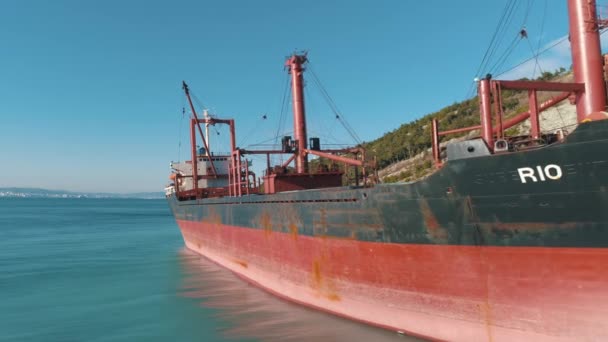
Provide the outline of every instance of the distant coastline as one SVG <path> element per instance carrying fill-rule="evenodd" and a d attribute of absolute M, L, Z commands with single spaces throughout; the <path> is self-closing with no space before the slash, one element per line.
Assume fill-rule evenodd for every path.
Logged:
<path fill-rule="evenodd" d="M 148 192 L 126 193 L 113 193 L 91 192 L 76 192 L 61 190 L 52 190 L 36 188 L 5 187 L 7 188 L 0 188 L 0 198 L 84 198 L 101 199 L 105 198 L 112 199 L 160 199 L 164 198 L 164 192 Z"/>

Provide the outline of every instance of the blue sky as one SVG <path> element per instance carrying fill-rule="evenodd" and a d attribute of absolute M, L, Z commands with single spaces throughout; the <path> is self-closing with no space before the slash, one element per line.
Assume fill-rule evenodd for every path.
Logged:
<path fill-rule="evenodd" d="M 239 146 L 270 140 L 276 135 L 286 77 L 283 65 L 286 57 L 295 50 L 307 50 L 312 68 L 361 140 L 370 141 L 409 121 L 469 96 L 472 82 L 507 1 L 470 0 L 466 1 L 236 1 L 50 1 L 9 0 L 0 2 L 0 40 L 2 55 L 0 66 L 0 186 L 25 186 L 83 191 L 133 192 L 162 190 L 167 181 L 169 161 L 187 158 L 188 133 L 181 112 L 185 104 L 180 82 L 185 79 L 199 99 L 218 116 L 236 118 Z M 504 34 L 504 44 L 497 49 L 497 57 L 525 23 L 531 44 L 520 42 L 504 64 L 503 71 L 532 55 L 531 51 L 545 46 L 567 35 L 566 1 L 519 0 Z M 323 142 L 353 143 L 311 83 L 306 84 L 309 136 L 320 135 Z M 570 65 L 566 42 L 539 58 L 544 71 Z M 503 75 L 508 78 L 528 76 L 534 68 L 533 61 Z M 220 128 L 219 140 L 228 135 Z M 285 134 L 292 125 L 287 121 Z"/>

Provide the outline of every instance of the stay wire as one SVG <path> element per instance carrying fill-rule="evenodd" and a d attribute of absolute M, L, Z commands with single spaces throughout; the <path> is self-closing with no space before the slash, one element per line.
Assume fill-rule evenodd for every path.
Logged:
<path fill-rule="evenodd" d="M 291 88 L 289 80 L 289 74 L 287 74 L 285 78 L 285 82 L 284 86 L 282 99 L 281 103 L 279 119 L 278 121 L 276 133 L 274 138 L 276 146 L 278 143 L 279 136 L 284 124 L 285 118 L 285 111 L 286 103 L 288 100 L 288 96 L 289 98 L 288 92 Z"/>
<path fill-rule="evenodd" d="M 311 95 L 309 87 L 304 87 L 304 98 L 307 99 L 306 102 L 307 130 L 309 138 L 315 136 L 320 137 L 325 134 L 324 128 L 327 128 L 327 125 L 323 124 L 325 123 L 322 116 L 316 114 L 319 113 L 314 106 Z"/>
<path fill-rule="evenodd" d="M 243 137 L 237 144 L 237 146 L 245 146 L 245 144 L 256 130 L 259 128 L 260 124 L 264 122 L 267 118 L 267 114 L 262 114 L 258 119 L 251 127 L 245 136 L 244 134 Z"/>
<path fill-rule="evenodd" d="M 545 1 L 543 11 L 543 13 L 541 23 L 540 33 L 538 37 L 538 39 L 536 51 L 535 55 L 538 56 L 540 49 L 541 45 L 542 37 L 544 30 L 545 21 L 547 10 L 548 1 L 546 0 Z M 537 65 L 538 63 L 538 58 L 537 60 Z"/>
<path fill-rule="evenodd" d="M 494 47 L 496 44 L 496 40 L 502 30 L 502 28 L 508 20 L 508 18 L 513 11 L 515 1 L 509 0 L 505 5 L 497 25 L 495 29 L 489 44 L 488 45 L 481 61 L 475 73 L 475 78 L 482 77 L 481 71 L 485 69 L 494 52 Z M 474 93 L 474 88 L 476 81 L 472 81 L 468 90 L 465 97 L 467 99 L 472 97 Z"/>
<path fill-rule="evenodd" d="M 506 3 L 501 16 L 493 34 L 489 44 L 479 65 L 475 73 L 476 77 L 480 76 L 481 71 L 485 68 L 488 60 L 489 60 L 495 45 L 495 43 L 501 29 L 506 21 L 506 19 L 511 11 L 514 4 L 514 0 L 511 0 Z"/>
<path fill-rule="evenodd" d="M 528 43 L 529 46 L 531 51 L 534 56 L 535 60 L 535 66 L 533 72 L 532 78 L 534 79 L 535 77 L 536 68 L 538 67 L 541 76 L 544 72 L 539 62 L 538 58 L 538 54 L 535 53 L 531 43 L 529 39 L 527 39 Z M 553 107 L 555 108 L 560 118 L 560 120 L 562 124 L 562 126 L 565 126 L 565 122 L 562 115 L 561 111 L 558 106 Z"/>
<path fill-rule="evenodd" d="M 273 137 L 268 139 L 253 143 L 248 145 L 248 147 L 259 146 L 275 146 L 274 141 L 275 138 Z M 283 135 L 286 135 L 293 134 L 293 131 L 285 131 L 284 130 Z M 273 144 L 268 144 L 268 143 L 272 143 Z"/>
<path fill-rule="evenodd" d="M 330 141 L 330 140 L 336 144 L 343 145 L 351 145 L 353 144 L 340 143 L 335 136 L 332 135 L 333 129 L 336 123 L 340 121 L 334 114 L 331 124 L 327 124 L 326 125 L 327 121 L 325 121 L 323 116 L 318 116 L 318 121 L 320 125 L 309 126 L 308 130 L 309 132 L 317 135 L 325 141 Z M 304 89 L 306 96 L 306 98 L 311 99 L 311 94 L 307 86 Z M 312 107 L 307 106 L 307 113 L 313 113 L 317 111 L 308 110 Z M 316 120 L 312 120 L 313 123 L 317 122 Z M 311 103 L 311 101 L 307 101 L 307 103 Z M 308 120 L 310 124 L 311 120 Z"/>
<path fill-rule="evenodd" d="M 283 94 L 279 111 L 279 119 L 277 123 L 276 135 L 272 138 L 273 142 L 273 148 L 277 148 L 279 142 L 279 137 L 284 126 L 285 121 L 285 117 L 286 107 L 288 102 L 289 96 L 289 92 L 291 88 L 291 84 L 289 75 L 287 72 L 285 75 L 285 80 L 283 88 Z M 280 163 L 282 163 L 282 155 L 279 155 L 278 158 Z M 275 159 L 276 160 L 274 155 L 273 157 L 273 163 Z"/>
<path fill-rule="evenodd" d="M 532 46 L 532 44 L 529 39 L 527 39 L 528 45 L 533 56 L 535 63 L 532 76 L 532 80 L 536 78 L 536 69 L 538 68 L 539 71 L 541 76 L 543 72 L 541 67 L 540 66 L 539 62 L 538 55 L 534 50 L 534 49 Z"/>
<path fill-rule="evenodd" d="M 181 156 L 182 136 L 183 123 L 185 116 L 185 97 L 181 91 L 180 92 L 179 98 L 181 99 L 181 103 L 182 111 L 178 129 L 178 151 L 177 162 L 181 161 Z"/>
<path fill-rule="evenodd" d="M 489 44 L 479 65 L 476 72 L 475 73 L 476 77 L 480 75 L 479 74 L 487 58 L 491 48 L 498 33 L 499 28 L 503 20 L 507 9 L 510 3 L 506 3 L 501 16 L 501 17 L 497 26 L 493 34 Z"/>
<path fill-rule="evenodd" d="M 199 98 L 190 90 L 190 94 L 192 98 L 198 107 L 201 108 L 206 109 L 210 107 L 205 106 Z"/>
<path fill-rule="evenodd" d="M 511 42 L 500 57 L 498 59 L 496 63 L 490 68 L 489 73 L 491 74 L 495 72 L 501 68 L 508 59 L 517 46 L 518 46 L 522 39 L 528 38 L 526 27 L 529 14 L 532 6 L 535 0 L 528 0 L 528 4 L 526 7 L 523 21 L 522 22 L 521 27 Z"/>
<path fill-rule="evenodd" d="M 337 106 L 327 91 L 322 84 L 320 80 L 314 71 L 310 63 L 309 64 L 309 70 L 313 81 L 319 90 L 334 113 L 337 119 L 341 122 L 343 126 L 347 131 L 350 136 L 354 139 L 356 143 L 360 145 L 361 141 L 355 131 L 345 119 L 341 113 Z"/>
<path fill-rule="evenodd" d="M 185 108 L 186 107 L 182 106 L 182 113 L 179 125 L 179 130 L 178 135 L 179 139 L 178 144 L 178 157 L 177 161 L 179 162 L 181 160 L 181 156 L 182 136 L 182 130 L 183 122 L 185 114 Z"/>
<path fill-rule="evenodd" d="M 525 13 L 523 22 L 522 26 L 525 26 L 527 22 L 528 16 L 530 12 L 530 10 L 534 2 L 534 0 L 528 0 L 528 6 L 526 7 L 526 11 Z"/>
<path fill-rule="evenodd" d="M 521 34 L 520 30 L 515 36 L 507 48 L 503 53 L 497 60 L 495 64 L 490 68 L 489 73 L 491 74 L 500 69 L 508 59 L 512 53 L 516 48 L 519 44 L 519 42 L 525 37 Z"/>
<path fill-rule="evenodd" d="M 515 69 L 524 64 L 535 58 L 534 56 L 524 60 L 510 68 L 501 72 L 494 77 L 496 77 L 500 76 Z M 553 44 L 547 47 L 536 54 L 536 56 L 539 56 L 558 45 L 567 39 L 568 39 L 568 36 L 564 36 Z"/>
<path fill-rule="evenodd" d="M 498 39 L 496 43 L 492 49 L 484 67 L 482 70 L 487 70 L 484 74 L 489 73 L 489 70 L 487 68 L 489 64 L 493 59 L 495 54 L 498 50 L 501 45 L 504 38 L 506 32 L 512 21 L 515 10 L 518 6 L 518 2 L 514 1 L 512 6 L 511 6 L 508 14 L 503 25 L 502 26 L 499 32 Z"/>

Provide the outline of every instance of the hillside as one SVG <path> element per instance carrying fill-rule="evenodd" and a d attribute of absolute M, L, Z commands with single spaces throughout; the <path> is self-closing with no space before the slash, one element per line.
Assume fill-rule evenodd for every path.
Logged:
<path fill-rule="evenodd" d="M 436 112 L 428 114 L 414 121 L 407 123 L 375 140 L 363 145 L 366 149 L 376 156 L 381 180 L 385 182 L 408 181 L 420 178 L 432 171 L 432 165 L 430 153 L 431 143 L 431 122 L 433 118 L 438 119 L 440 131 L 476 125 L 480 124 L 478 97 L 476 96 L 470 99 L 450 105 Z M 571 126 L 577 123 L 572 105 L 566 100 L 556 107 L 541 113 L 540 123 L 542 131 L 553 131 L 558 128 Z M 527 110 L 527 92 L 519 91 L 503 90 L 503 105 L 507 119 Z M 573 74 L 562 68 L 554 72 L 544 72 L 537 80 L 570 82 Z M 442 145 L 452 139 L 463 139 L 479 136 L 479 131 L 441 137 L 440 141 Z M 529 128 L 529 119 L 507 131 L 508 135 L 515 135 L 527 132 Z M 557 93 L 547 92 L 539 92 L 538 98 L 539 104 Z"/>

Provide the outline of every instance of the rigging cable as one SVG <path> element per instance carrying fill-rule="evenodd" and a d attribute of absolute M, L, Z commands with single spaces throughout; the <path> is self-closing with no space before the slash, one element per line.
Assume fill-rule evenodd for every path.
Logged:
<path fill-rule="evenodd" d="M 501 16 L 495 29 L 490 42 L 487 47 L 483 57 L 475 73 L 475 78 L 481 77 L 482 71 L 487 68 L 488 65 L 494 54 L 497 47 L 502 39 L 497 40 L 503 33 L 506 27 L 508 27 L 513 13 L 517 3 L 515 0 L 509 0 L 505 5 L 502 12 Z M 476 83 L 476 81 L 473 81 L 470 86 L 466 94 L 466 98 L 470 98 L 473 94 L 473 90 Z"/>
<path fill-rule="evenodd" d="M 527 39 L 528 45 L 533 56 L 534 62 L 535 62 L 532 75 L 531 78 L 534 79 L 536 78 L 536 68 L 537 70 L 537 67 L 540 72 L 541 77 L 543 72 L 543 71 L 539 63 L 538 54 L 535 52 L 533 47 L 532 44 L 529 39 Z"/>
<path fill-rule="evenodd" d="M 338 143 L 338 142 L 332 134 L 334 128 L 337 122 L 339 122 L 338 118 L 334 114 L 332 117 L 331 125 L 324 121 L 325 116 L 319 116 L 318 121 L 321 125 L 315 125 L 313 134 L 327 142 L 331 142 Z M 309 87 L 305 87 L 304 90 L 307 99 L 310 99 L 306 102 L 311 105 L 312 96 Z M 311 106 L 307 106 L 307 113 L 313 113 L 317 111 L 311 110 Z M 312 125 L 307 128 L 309 133 L 313 132 L 313 128 Z M 308 122 L 316 123 L 318 120 L 308 120 Z M 322 145 L 326 146 L 329 144 L 325 143 Z M 342 144 L 345 145 L 350 145 L 348 144 Z"/>
<path fill-rule="evenodd" d="M 503 10 L 502 16 L 501 17 L 493 34 L 489 44 L 479 65 L 476 72 L 475 73 L 476 77 L 478 76 L 487 58 L 491 48 L 498 33 L 500 26 L 502 23 L 504 19 L 505 14 L 510 3 L 511 2 L 508 2 Z"/>
<path fill-rule="evenodd" d="M 516 2 L 515 0 L 510 0 L 506 4 L 501 17 L 492 36 L 491 40 L 485 52 L 481 62 L 475 74 L 477 77 L 486 68 L 489 61 L 494 53 L 497 45 L 499 45 L 497 39 L 500 35 L 503 30 L 507 25 L 513 12 Z"/>
<path fill-rule="evenodd" d="M 361 141 L 352 126 L 348 123 L 339 110 L 337 106 L 327 91 L 323 86 L 320 80 L 317 76 L 309 61 L 309 70 L 312 76 L 313 83 L 317 85 L 318 90 L 319 90 L 334 113 L 335 116 L 340 122 L 346 130 L 349 135 L 353 138 L 358 145 L 361 145 Z"/>
<path fill-rule="evenodd" d="M 309 124 L 311 121 L 314 125 L 314 128 L 312 124 L 308 127 L 308 132 L 313 134 L 309 134 L 309 137 L 315 135 L 320 138 L 323 138 L 324 141 L 332 141 L 338 144 L 338 142 L 332 134 L 335 124 L 339 121 L 334 115 L 330 125 L 323 120 L 325 116 L 321 116 L 316 120 L 308 120 Z M 312 96 L 307 86 L 304 89 L 305 95 L 309 99 L 306 103 L 311 104 L 311 100 Z M 315 113 L 318 111 L 310 110 L 312 106 L 307 106 L 307 113 Z M 316 124 L 318 121 L 319 125 Z M 350 145 L 348 144 L 342 144 L 345 145 Z"/>
<path fill-rule="evenodd" d="M 276 146 L 274 143 L 275 138 L 273 137 L 259 142 L 250 144 L 248 145 L 249 147 L 260 146 Z M 294 133 L 291 131 L 288 131 L 283 134 L 290 134 Z"/>
<path fill-rule="evenodd" d="M 290 86 L 288 74 L 286 75 L 285 81 L 281 103 L 280 109 L 279 112 L 280 113 L 276 133 L 274 138 L 275 140 L 275 145 L 278 144 L 278 140 L 280 132 L 284 123 L 285 117 L 285 108 L 288 95 L 288 91 L 290 90 Z"/>
<path fill-rule="evenodd" d="M 532 46 L 529 40 L 528 38 L 528 44 L 534 56 L 535 64 L 532 76 L 533 80 L 535 76 L 536 68 L 538 67 L 541 76 L 541 78 L 544 73 L 544 71 L 540 65 L 539 61 L 538 60 L 538 54 L 535 54 Z M 565 126 L 565 122 L 563 118 L 562 114 L 558 106 L 553 107 L 555 108 L 560 118 L 560 120 L 562 124 L 562 126 Z"/>
<path fill-rule="evenodd" d="M 535 0 L 528 0 L 528 4 L 526 7 L 523 22 L 522 20 L 521 28 L 516 34 L 512 41 L 490 69 L 488 73 L 492 74 L 496 72 L 501 69 L 504 64 L 518 45 L 521 40 L 528 37 L 526 27 L 529 14 L 532 6 Z"/>
<path fill-rule="evenodd" d="M 315 136 L 320 137 L 326 132 L 322 129 L 327 127 L 322 121 L 321 117 L 317 118 L 316 115 L 317 111 L 315 107 L 313 107 L 312 96 L 311 96 L 309 87 L 303 87 L 304 96 L 306 105 L 306 112 L 307 122 L 306 124 L 307 128 L 308 138 Z"/>
<path fill-rule="evenodd" d="M 542 16 L 540 33 L 538 39 L 536 51 L 535 55 L 538 56 L 539 50 L 540 52 L 541 42 L 542 36 L 544 31 L 544 27 L 547 10 L 547 4 L 548 4 L 547 0 L 545 0 L 543 11 L 543 16 Z M 534 74 L 536 70 L 536 66 L 538 66 L 540 71 L 540 66 L 538 63 L 538 58 L 536 58 L 536 63 L 535 68 L 533 74 L 533 79 L 535 74 Z"/>
<path fill-rule="evenodd" d="M 483 75 L 489 72 L 487 69 L 490 63 L 493 59 L 495 54 L 498 50 L 502 43 L 505 36 L 507 30 L 511 23 L 516 9 L 519 2 L 515 1 L 513 6 L 511 7 L 506 19 L 499 33 L 497 42 L 492 49 L 484 67 L 482 70 Z"/>
<path fill-rule="evenodd" d="M 522 61 L 516 65 L 494 76 L 496 77 L 500 76 L 517 68 L 520 66 L 539 56 L 558 45 L 567 39 L 569 39 L 567 35 L 558 40 L 553 44 L 547 47 L 536 54 L 536 57 L 534 56 L 525 60 Z"/>
<path fill-rule="evenodd" d="M 512 53 L 519 44 L 519 42 L 526 36 L 521 32 L 525 32 L 525 27 L 518 32 L 516 34 L 514 38 L 511 42 L 509 46 L 497 60 L 495 64 L 489 69 L 489 73 L 491 74 L 495 72 L 501 68 L 508 59 Z"/>
<path fill-rule="evenodd" d="M 178 156 L 177 160 L 178 162 L 181 160 L 181 156 L 182 136 L 182 132 L 183 122 L 185 115 L 185 105 L 183 105 L 182 108 L 182 113 L 179 125 L 178 140 L 179 138 L 178 145 Z"/>
<path fill-rule="evenodd" d="M 528 16 L 530 12 L 530 10 L 534 2 L 534 0 L 528 0 L 528 6 L 526 7 L 526 11 L 525 13 L 523 22 L 522 26 L 525 26 L 527 22 Z"/>
<path fill-rule="evenodd" d="M 529 47 L 533 55 L 535 62 L 534 68 L 533 71 L 531 78 L 535 80 L 536 74 L 536 70 L 538 67 L 541 76 L 543 72 L 539 63 L 539 59 L 538 58 L 541 42 L 542 35 L 544 30 L 544 26 L 547 9 L 547 3 L 545 0 L 545 5 L 544 7 L 543 14 L 541 22 L 541 26 L 540 33 L 538 39 L 536 51 L 535 52 L 529 39 L 528 40 L 527 38 Z"/>
<path fill-rule="evenodd" d="M 190 90 L 190 94 L 195 103 L 200 107 L 198 108 L 210 108 L 206 106 L 205 106 L 192 91 L 193 90 Z"/>
<path fill-rule="evenodd" d="M 277 148 L 279 143 L 279 139 L 280 133 L 283 128 L 286 119 L 285 116 L 286 108 L 288 100 L 288 95 L 291 88 L 291 84 L 288 72 L 285 77 L 285 82 L 283 91 L 283 95 L 281 103 L 280 113 L 275 136 L 273 139 L 274 141 L 273 148 Z M 279 159 L 282 164 L 282 155 L 279 155 Z"/>
<path fill-rule="evenodd" d="M 183 122 L 185 117 L 186 107 L 186 97 L 182 90 L 179 90 L 178 97 L 181 101 L 181 105 L 182 109 L 181 118 L 179 122 L 178 133 L 178 155 L 177 162 L 181 161 L 181 156 L 182 136 Z"/>
<path fill-rule="evenodd" d="M 217 152 L 223 153 L 231 149 L 227 147 L 226 142 L 218 138 L 216 142 L 215 140 L 213 146 L 218 146 L 213 149 Z M 217 136 L 221 135 L 217 128 L 215 124 L 211 125 L 210 125 Z M 211 151 L 212 145 L 211 147 L 210 141 L 206 141 Z M 213 115 L 209 114 L 210 118 Z M 220 126 L 224 128 L 224 125 Z M 209 154 L 213 152 L 209 151 Z M 211 140 L 211 137 L 208 139 Z"/>
<path fill-rule="evenodd" d="M 261 122 L 267 119 L 267 114 L 262 114 L 264 115 L 261 115 L 258 121 L 252 125 L 250 129 L 246 135 L 244 135 L 240 142 L 237 143 L 237 146 L 244 146 L 246 142 L 252 135 L 255 130 L 258 129 Z"/>
<path fill-rule="evenodd" d="M 532 79 L 535 79 L 537 67 L 541 76 L 545 73 L 544 72 L 541 66 L 538 58 L 541 44 L 541 40 L 544 29 L 545 20 L 547 12 L 547 0 L 545 2 L 543 9 L 543 13 L 541 22 L 541 26 L 540 33 L 538 39 L 536 51 L 533 50 L 532 44 L 528 38 L 528 44 L 532 53 L 534 57 L 535 63 L 532 75 Z M 559 106 L 554 107 L 558 114 L 561 122 L 563 128 L 565 126 L 565 122 Z"/>

